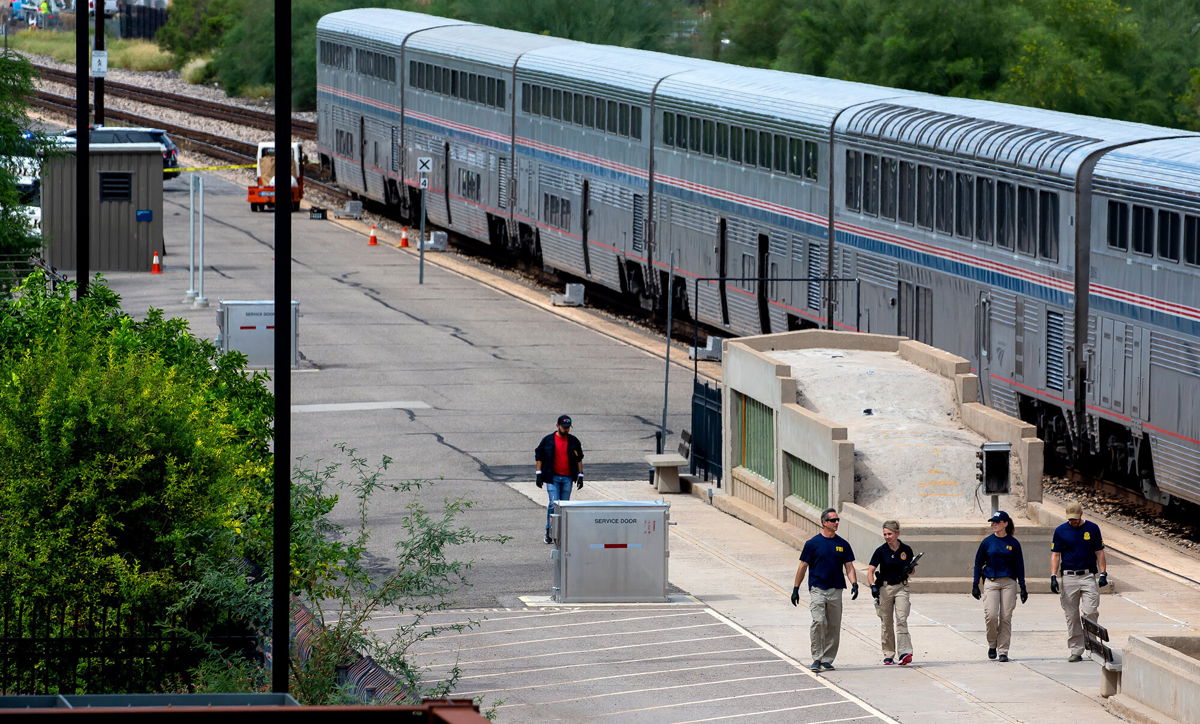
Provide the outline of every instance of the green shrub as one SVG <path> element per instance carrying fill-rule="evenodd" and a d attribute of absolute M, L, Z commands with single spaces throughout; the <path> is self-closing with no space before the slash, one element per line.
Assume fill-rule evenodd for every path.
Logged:
<path fill-rule="evenodd" d="M 201 56 L 203 57 L 192 58 L 184 64 L 180 72 L 183 79 L 187 82 L 193 84 L 205 84 L 211 81 L 214 77 L 214 73 L 211 66 L 212 59 L 208 56 Z"/>

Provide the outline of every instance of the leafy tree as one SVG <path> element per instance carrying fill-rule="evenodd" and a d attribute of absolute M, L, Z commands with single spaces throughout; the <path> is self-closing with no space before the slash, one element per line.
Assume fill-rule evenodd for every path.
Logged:
<path fill-rule="evenodd" d="M 20 55 L 12 52 L 0 54 L 0 255 L 4 256 L 21 254 L 40 247 L 40 238 L 33 232 L 29 220 L 22 211 L 16 182 L 17 167 L 13 159 L 20 157 L 35 157 L 47 147 L 44 139 L 39 136 L 28 138 L 22 132 L 28 126 L 26 98 L 33 93 L 33 70 L 31 64 Z"/>
<path fill-rule="evenodd" d="M 672 29 L 673 13 L 678 3 L 671 0 L 458 0 L 455 14 L 465 20 L 527 32 L 593 43 L 662 51 Z"/>
<path fill-rule="evenodd" d="M 235 0 L 174 0 L 167 18 L 167 22 L 158 32 L 155 39 L 160 47 L 173 54 L 177 67 L 181 67 L 191 58 L 209 54 L 219 45 L 222 39 L 240 17 L 239 10 L 244 4 Z"/>
<path fill-rule="evenodd" d="M 271 461 L 269 449 L 271 399 L 260 374 L 246 377 L 241 355 L 221 355 L 211 343 L 191 337 L 183 320 L 165 319 L 157 309 L 138 322 L 120 311 L 118 297 L 98 282 L 82 300 L 72 300 L 73 283 L 50 291 L 40 274 L 33 274 L 0 307 L 0 575 L 9 594 L 85 602 L 122 598 L 131 601 L 159 600 L 194 575 L 194 562 L 204 555 L 257 558 L 267 555 L 266 540 L 247 541 L 241 547 L 213 549 L 224 529 L 243 526 L 248 517 L 268 508 Z"/>

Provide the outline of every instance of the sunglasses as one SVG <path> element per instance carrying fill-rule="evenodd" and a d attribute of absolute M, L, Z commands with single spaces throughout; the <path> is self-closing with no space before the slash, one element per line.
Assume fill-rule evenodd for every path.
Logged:
<path fill-rule="evenodd" d="M 828 518 L 827 517 L 826 522 L 832 522 L 836 523 L 840 522 L 840 518 Z"/>

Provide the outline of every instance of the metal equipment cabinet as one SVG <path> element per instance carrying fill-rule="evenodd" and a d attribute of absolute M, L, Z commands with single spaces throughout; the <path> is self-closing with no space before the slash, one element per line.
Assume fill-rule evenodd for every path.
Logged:
<path fill-rule="evenodd" d="M 215 343 L 223 351 L 238 351 L 246 355 L 248 368 L 274 368 L 275 304 L 273 300 L 257 301 L 221 300 L 217 312 L 218 336 Z M 292 324 L 291 352 L 289 366 L 294 369 L 298 366 L 298 302 L 293 300 L 291 304 Z"/>
<path fill-rule="evenodd" d="M 552 535 L 557 542 L 552 557 L 556 562 L 554 600 L 563 603 L 601 602 L 666 602 L 668 547 L 669 504 L 662 501 L 559 501 L 552 519 Z"/>

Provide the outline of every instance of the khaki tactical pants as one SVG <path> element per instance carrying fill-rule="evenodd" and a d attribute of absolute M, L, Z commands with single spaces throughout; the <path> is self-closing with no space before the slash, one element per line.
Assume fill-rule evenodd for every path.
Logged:
<path fill-rule="evenodd" d="M 907 622 L 910 611 L 910 602 L 909 587 L 907 583 L 893 585 L 882 583 L 880 587 L 879 603 L 877 607 L 877 612 L 881 620 L 881 647 L 885 658 L 894 658 L 899 654 L 913 653 Z"/>
<path fill-rule="evenodd" d="M 832 663 L 837 654 L 840 642 L 840 630 L 842 614 L 842 589 L 831 589 L 809 588 L 809 598 L 811 619 L 810 632 L 811 651 L 814 661 Z"/>
<path fill-rule="evenodd" d="M 1088 573 L 1083 575 L 1060 575 L 1060 602 L 1066 618 L 1068 638 L 1068 647 L 1071 654 L 1083 655 L 1085 650 L 1084 643 L 1085 638 L 1081 620 L 1081 615 L 1094 619 L 1098 618 L 1099 592 L 1095 574 Z"/>
<path fill-rule="evenodd" d="M 998 654 L 1007 654 L 1010 646 L 1012 613 L 1015 607 L 1019 588 L 1015 579 L 1008 577 L 993 579 L 985 579 L 983 589 L 983 598 L 987 640 L 990 648 L 995 648 Z"/>

